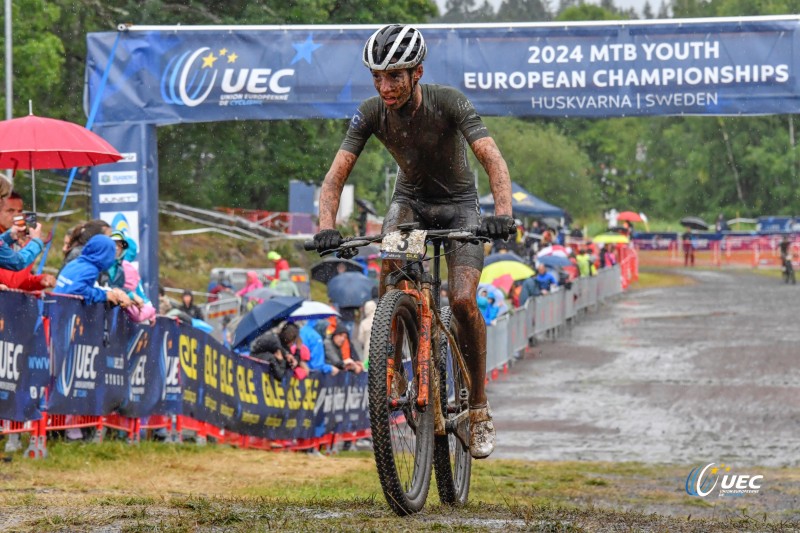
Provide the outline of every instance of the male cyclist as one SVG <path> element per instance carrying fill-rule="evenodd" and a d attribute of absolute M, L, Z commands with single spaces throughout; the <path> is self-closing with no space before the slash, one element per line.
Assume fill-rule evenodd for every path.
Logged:
<path fill-rule="evenodd" d="M 371 71 L 377 95 L 362 102 L 351 121 L 345 138 L 322 184 L 319 205 L 319 231 L 314 238 L 318 252 L 340 246 L 342 236 L 335 228 L 335 219 L 343 187 L 369 137 L 374 134 L 390 152 L 399 166 L 394 194 L 383 224 L 383 232 L 393 231 L 401 223 L 418 222 L 426 229 L 445 229 L 480 225 L 483 233 L 491 239 L 506 239 L 515 232 L 511 206 L 511 184 L 507 166 L 498 148 L 468 99 L 459 91 L 451 87 L 419 84 L 427 49 L 422 35 L 417 29 L 406 25 L 387 25 L 376 31 L 364 45 L 362 61 Z M 450 291 L 449 300 L 471 376 L 470 415 L 472 426 L 471 455 L 476 458 L 486 458 L 494 449 L 495 432 L 484 388 L 486 349 L 486 329 L 477 305 L 476 292 L 483 264 L 483 247 L 478 244 L 458 244 L 446 246 Z M 476 191 L 466 152 L 467 143 L 488 174 L 495 203 L 495 215 L 480 219 Z M 383 288 L 386 274 L 398 266 L 385 260 L 381 275 Z"/>

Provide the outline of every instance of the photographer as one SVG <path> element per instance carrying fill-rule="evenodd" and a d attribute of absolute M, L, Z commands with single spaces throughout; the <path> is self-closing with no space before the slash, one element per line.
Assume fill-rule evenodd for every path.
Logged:
<path fill-rule="evenodd" d="M 23 200 L 19 194 L 12 191 L 0 208 L 0 232 L 4 232 L 14 227 L 15 219 L 19 229 L 17 243 L 11 247 L 16 251 L 20 248 L 25 246 L 31 238 L 29 222 L 35 223 L 35 215 L 24 212 Z M 54 287 L 56 281 L 54 276 L 50 274 L 33 275 L 32 264 L 18 271 L 7 269 L 0 269 L 0 283 L 10 288 L 28 291 L 37 291 Z"/>
<path fill-rule="evenodd" d="M 0 235 L 0 269 L 5 269 L 13 271 L 19 271 L 31 265 L 36 258 L 42 251 L 44 246 L 41 238 L 42 226 L 33 219 L 34 227 L 28 227 L 23 218 L 24 230 L 19 226 L 16 220 L 12 227 Z M 18 243 L 22 246 L 18 253 L 12 246 Z M 10 191 L 3 197 L 3 208 L 10 193 Z M 0 180 L 5 182 L 4 178 Z"/>

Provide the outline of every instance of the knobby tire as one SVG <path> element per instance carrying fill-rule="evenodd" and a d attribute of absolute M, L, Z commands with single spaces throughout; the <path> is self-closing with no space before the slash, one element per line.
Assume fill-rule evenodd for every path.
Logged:
<path fill-rule="evenodd" d="M 369 410 L 375 461 L 382 488 L 387 501 L 395 513 L 402 516 L 418 512 L 423 508 L 429 491 L 434 441 L 433 406 L 429 405 L 425 411 L 420 413 L 414 406 L 416 402 L 418 329 L 417 306 L 415 299 L 399 290 L 391 290 L 382 297 L 375 312 L 371 334 L 369 360 Z M 408 402 L 403 409 L 390 409 L 387 401 L 392 394 L 396 398 L 405 394 Z M 391 357 L 395 359 L 393 385 L 390 389 L 387 360 Z M 401 420 L 410 418 L 417 430 Z M 399 359 L 405 359 L 405 364 L 399 363 Z"/>
<path fill-rule="evenodd" d="M 435 436 L 434 463 L 437 487 L 440 500 L 443 504 L 456 505 L 465 505 L 469 494 L 472 458 L 468 450 L 454 434 L 450 433 L 444 436 Z M 448 419 L 448 403 L 451 407 L 451 415 L 456 415 L 463 410 L 468 410 L 468 406 L 460 406 L 458 391 L 467 387 L 458 363 L 454 360 L 447 336 L 440 332 L 439 382 L 442 411 Z M 458 342 L 458 335 L 449 306 L 441 309 L 440 316 L 443 326 L 451 331 L 454 339 Z M 469 416 L 463 422 L 469 435 Z"/>

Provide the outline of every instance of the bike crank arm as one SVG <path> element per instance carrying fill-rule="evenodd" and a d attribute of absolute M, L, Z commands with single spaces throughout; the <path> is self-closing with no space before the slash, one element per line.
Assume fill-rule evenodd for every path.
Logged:
<path fill-rule="evenodd" d="M 455 435 L 461 443 L 465 450 L 469 448 L 470 435 L 469 435 L 468 424 L 463 423 L 463 419 L 469 417 L 469 410 L 465 410 L 452 418 L 448 418 L 445 425 L 446 431 L 447 433 L 451 433 Z"/>

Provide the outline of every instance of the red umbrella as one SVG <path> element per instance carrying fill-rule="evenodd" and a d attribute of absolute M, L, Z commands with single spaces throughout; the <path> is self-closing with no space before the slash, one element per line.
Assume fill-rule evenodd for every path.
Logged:
<path fill-rule="evenodd" d="M 119 161 L 123 157 L 109 143 L 86 128 L 69 122 L 32 115 L 0 122 L 0 168 L 32 170 L 41 169 L 60 169 L 85 166 L 92 166 Z M 35 175 L 33 192 L 35 209 Z"/>
<path fill-rule="evenodd" d="M 505 274 L 497 278 L 492 281 L 492 285 L 500 289 L 507 295 L 508 295 L 512 286 L 514 282 L 514 278 L 509 274 Z"/>
<path fill-rule="evenodd" d="M 617 220 L 623 221 L 636 222 L 643 222 L 642 217 L 637 213 L 630 211 L 625 211 L 617 214 Z"/>

